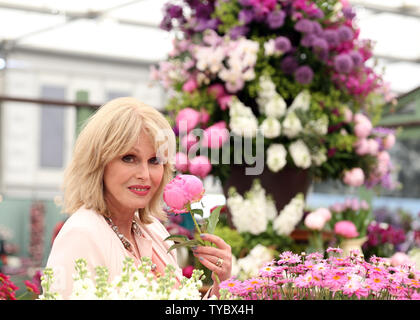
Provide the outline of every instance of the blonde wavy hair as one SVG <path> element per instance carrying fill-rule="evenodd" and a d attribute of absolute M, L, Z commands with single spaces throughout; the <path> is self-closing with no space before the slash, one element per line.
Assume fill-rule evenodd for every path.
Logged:
<path fill-rule="evenodd" d="M 145 208 L 139 208 L 139 216 L 142 222 L 148 224 L 152 222 L 152 216 L 162 220 L 166 220 L 166 215 L 163 210 L 162 194 L 165 186 L 173 177 L 174 169 L 172 160 L 175 152 L 175 135 L 169 123 L 159 111 L 131 97 L 125 97 L 112 100 L 99 108 L 86 122 L 75 143 L 72 160 L 65 170 L 63 183 L 64 199 L 63 211 L 70 215 L 84 205 L 87 209 L 92 209 L 105 216 L 110 216 L 104 197 L 104 189 L 103 178 L 105 166 L 113 159 L 126 153 L 133 147 L 138 140 L 142 130 L 149 134 L 154 143 L 155 149 L 163 161 L 164 169 L 163 177 L 160 185 L 150 202 Z"/>

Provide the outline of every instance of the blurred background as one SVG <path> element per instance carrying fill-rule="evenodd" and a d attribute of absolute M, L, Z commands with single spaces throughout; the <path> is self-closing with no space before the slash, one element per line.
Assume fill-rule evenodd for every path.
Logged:
<path fill-rule="evenodd" d="M 149 73 L 152 65 L 166 58 L 171 49 L 173 35 L 159 28 L 165 2 L 161 0 L 87 0 L 59 1 L 14 0 L 0 2 L 0 251 L 2 272 L 16 275 L 29 274 L 32 268 L 45 264 L 51 247 L 51 241 L 58 227 L 67 217 L 61 211 L 62 196 L 60 188 L 63 171 L 70 158 L 73 144 L 83 122 L 101 105 L 114 97 L 133 96 L 160 110 L 165 107 L 165 91 L 158 85 L 152 86 Z M 396 174 L 401 187 L 374 198 L 373 207 L 383 210 L 401 210 L 416 217 L 420 210 L 420 112 L 420 0 L 354 0 L 349 2 L 354 6 L 361 31 L 360 37 L 375 40 L 375 59 L 370 60 L 377 70 L 383 70 L 385 80 L 389 82 L 395 101 L 386 108 L 387 114 L 382 121 L 381 126 L 401 129 L 391 155 L 398 170 Z M 333 183 L 313 184 L 306 201 L 309 206 L 325 206 L 345 198 L 352 190 Z M 204 202 L 207 210 L 225 201 L 219 182 L 210 177 L 205 180 L 207 195 Z"/>

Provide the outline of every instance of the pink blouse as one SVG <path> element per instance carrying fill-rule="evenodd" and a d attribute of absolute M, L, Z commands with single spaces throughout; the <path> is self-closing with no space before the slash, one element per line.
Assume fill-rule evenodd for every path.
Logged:
<path fill-rule="evenodd" d="M 46 265 L 54 270 L 54 281 L 50 291 L 54 292 L 58 292 L 64 299 L 68 299 L 71 295 L 73 283 L 72 276 L 75 272 L 75 261 L 80 258 L 84 258 L 87 262 L 89 271 L 94 278 L 95 274 L 95 267 L 100 266 L 108 267 L 110 281 L 122 272 L 123 262 L 127 256 L 134 258 L 136 262 L 139 262 L 136 257 L 126 250 L 114 231 L 110 227 L 103 216 L 92 210 L 82 207 L 69 217 L 55 239 Z M 176 267 L 176 275 L 179 281 L 182 276 L 182 272 L 177 263 L 176 249 L 168 253 L 167 250 L 173 243 L 172 241 L 163 241 L 169 234 L 166 229 L 157 218 L 153 218 L 154 222 L 147 225 L 141 224 L 137 215 L 135 216 L 143 236 L 135 235 L 135 239 L 141 256 L 146 256 L 152 258 L 153 252 L 165 265 L 170 264 Z"/>

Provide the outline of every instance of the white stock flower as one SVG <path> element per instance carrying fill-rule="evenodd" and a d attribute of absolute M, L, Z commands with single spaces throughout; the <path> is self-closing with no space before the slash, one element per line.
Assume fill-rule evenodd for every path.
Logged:
<path fill-rule="evenodd" d="M 268 100 L 266 104 L 264 106 L 264 113 L 269 117 L 281 118 L 286 112 L 287 105 L 284 99 L 280 95 L 276 93 L 272 98 Z"/>
<path fill-rule="evenodd" d="M 274 258 L 271 250 L 264 246 L 259 244 L 254 247 L 246 257 L 238 259 L 237 263 L 240 270 L 238 273 L 244 278 L 248 278 L 257 276 L 260 268 L 266 263 L 270 261 Z"/>
<path fill-rule="evenodd" d="M 264 53 L 266 56 L 270 56 L 274 55 L 276 51 L 275 48 L 275 41 L 274 39 L 270 39 L 270 40 L 264 43 Z"/>
<path fill-rule="evenodd" d="M 250 107 L 246 106 L 236 98 L 233 98 L 230 104 L 229 112 L 230 114 L 230 119 L 229 126 L 232 131 L 237 135 L 246 137 L 250 138 L 256 136 L 257 131 L 258 127 L 258 122 Z"/>
<path fill-rule="evenodd" d="M 307 90 L 303 90 L 297 95 L 292 103 L 289 108 L 289 111 L 293 111 L 297 110 L 308 111 L 308 110 L 310 106 L 310 101 L 311 97 L 309 91 Z"/>
<path fill-rule="evenodd" d="M 301 122 L 295 113 L 296 112 L 288 112 L 282 123 L 283 134 L 289 138 L 293 138 L 297 136 L 302 130 L 302 126 Z"/>
<path fill-rule="evenodd" d="M 309 168 L 311 165 L 311 155 L 309 150 L 305 143 L 301 140 L 297 140 L 289 145 L 289 152 L 296 166 L 305 169 Z"/>
<path fill-rule="evenodd" d="M 319 150 L 311 155 L 311 159 L 313 163 L 317 166 L 318 166 L 322 165 L 326 160 L 327 162 L 327 157 L 326 150 L 324 149 L 319 149 Z"/>
<path fill-rule="evenodd" d="M 303 215 L 304 205 L 305 207 L 304 197 L 302 193 L 299 193 L 281 210 L 279 215 L 274 219 L 273 224 L 273 228 L 278 235 L 282 235 L 289 236 L 301 219 L 302 219 Z"/>
<path fill-rule="evenodd" d="M 276 172 L 280 171 L 286 164 L 287 162 L 286 160 L 287 152 L 285 148 L 282 144 L 271 144 L 267 149 L 267 158 L 266 163 L 268 167 L 271 171 Z"/>
<path fill-rule="evenodd" d="M 262 131 L 264 137 L 269 138 L 275 138 L 279 136 L 280 136 L 281 130 L 281 125 L 279 121 L 276 118 L 272 117 L 268 117 L 261 123 L 260 128 Z"/>
<path fill-rule="evenodd" d="M 325 115 L 320 118 L 315 120 L 310 120 L 306 126 L 307 129 L 319 135 L 326 135 L 328 132 L 328 117 Z"/>

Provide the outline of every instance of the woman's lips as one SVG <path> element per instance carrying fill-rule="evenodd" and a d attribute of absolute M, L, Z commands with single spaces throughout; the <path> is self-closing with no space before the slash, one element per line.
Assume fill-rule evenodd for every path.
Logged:
<path fill-rule="evenodd" d="M 150 186 L 143 186 L 138 185 L 134 186 L 131 186 L 127 188 L 133 193 L 140 196 L 144 196 L 147 195 L 150 189 Z"/>

